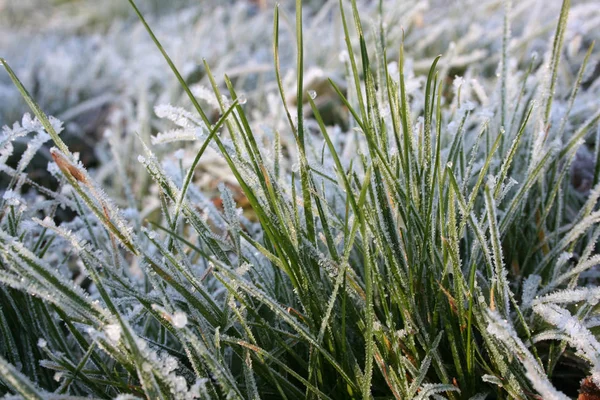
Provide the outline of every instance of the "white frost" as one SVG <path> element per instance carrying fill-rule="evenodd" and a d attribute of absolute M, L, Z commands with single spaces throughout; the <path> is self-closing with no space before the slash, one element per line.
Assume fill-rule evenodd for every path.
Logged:
<path fill-rule="evenodd" d="M 122 331 L 120 325 L 116 324 L 110 324 L 105 326 L 104 331 L 109 340 L 113 342 L 118 342 L 120 338 Z"/>
<path fill-rule="evenodd" d="M 172 322 L 174 327 L 180 329 L 186 326 L 188 319 L 186 313 L 185 313 L 181 311 L 176 311 L 172 317 Z"/>

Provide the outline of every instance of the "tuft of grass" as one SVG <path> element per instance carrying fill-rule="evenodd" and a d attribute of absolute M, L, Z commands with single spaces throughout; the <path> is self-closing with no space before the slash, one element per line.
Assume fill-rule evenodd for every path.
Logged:
<path fill-rule="evenodd" d="M 305 86 L 302 0 L 295 2 L 296 75 L 295 110 L 290 109 L 280 62 L 280 7 L 274 10 L 273 43 L 275 81 L 287 126 L 277 129 L 273 142 L 264 142 L 246 108 L 247 100 L 228 75 L 217 81 L 206 61 L 203 66 L 220 116 L 213 118 L 173 62 L 133 0 L 129 2 L 196 111 L 168 105 L 156 107 L 156 113 L 177 127 L 152 137 L 153 144 L 192 139 L 201 142 L 189 164 L 160 159 L 141 131 L 136 139 L 144 152 L 138 159 L 151 183 L 143 198 L 138 198 L 117 151 L 113 151 L 127 201 L 111 198 L 60 137 L 61 123 L 45 114 L 4 59 L 0 61 L 34 114 L 3 130 L 0 146 L 1 169 L 12 177 L 0 204 L 0 390 L 27 398 L 67 398 L 75 396 L 163 399 L 265 398 L 568 399 L 568 380 L 587 377 L 600 386 L 600 354 L 596 243 L 600 234 L 599 187 L 596 183 L 585 196 L 576 192 L 568 178 L 572 163 L 600 119 L 600 111 L 577 123 L 570 136 L 565 136 L 567 123 L 550 125 L 570 2 L 563 1 L 552 46 L 541 67 L 528 64 L 522 74 L 509 74 L 511 2 L 505 1 L 499 88 L 486 114 L 456 78 L 454 95 L 447 87 L 445 58 L 435 57 L 417 89 L 409 73 L 405 37 L 391 47 L 382 24 L 368 37 L 357 1 L 339 1 L 339 17 L 345 40 L 347 89 L 331 78 L 329 84 L 348 114 L 350 133 L 327 126 L 318 97 Z M 219 154 L 234 178 L 240 193 L 222 183 L 219 207 L 193 184 L 197 167 L 210 150 Z M 51 170 L 59 185 L 55 191 L 38 184 L 25 172 L 33 154 L 48 140 L 53 141 Z M 17 170 L 6 165 L 14 140 L 35 132 Z M 593 47 L 589 48 L 571 89 L 563 121 L 568 121 Z M 281 136 L 291 136 L 290 157 L 297 157 L 298 168 L 282 169 Z M 75 217 L 62 221 L 56 214 L 58 208 L 69 209 Z M 398 48 L 395 72 L 388 59 Z M 32 199 L 24 189 L 29 187 L 44 200 Z M 247 202 L 248 214 L 237 204 Z"/>

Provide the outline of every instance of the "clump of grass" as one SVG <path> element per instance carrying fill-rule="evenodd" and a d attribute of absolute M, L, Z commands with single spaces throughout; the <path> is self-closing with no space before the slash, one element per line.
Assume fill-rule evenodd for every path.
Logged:
<path fill-rule="evenodd" d="M 195 113 L 173 106 L 156 107 L 156 113 L 178 126 L 153 137 L 155 143 L 198 139 L 202 144 L 188 169 L 159 159 L 146 143 L 139 159 L 156 189 L 141 200 L 126 189 L 126 210 L 120 211 L 59 136 L 60 123 L 44 114 L 3 59 L 6 70 L 36 116 L 3 131 L 0 153 L 3 164 L 11 154 L 13 139 L 37 132 L 17 169 L 2 167 L 13 178 L 2 199 L 0 242 L 1 389 L 30 399 L 80 396 L 134 398 L 472 398 L 565 399 L 565 380 L 589 376 L 592 383 L 600 385 L 600 345 L 595 329 L 598 324 L 597 252 L 600 216 L 596 209 L 600 188 L 596 183 L 586 197 L 575 194 L 568 178 L 572 160 L 600 118 L 600 110 L 577 125 L 571 135 L 564 135 L 565 125 L 550 124 L 569 6 L 564 0 L 550 51 L 538 70 L 531 66 L 517 83 L 508 73 L 511 3 L 506 1 L 498 100 L 489 113 L 477 113 L 478 105 L 461 93 L 462 82 L 457 78 L 454 93 L 446 89 L 442 58 L 434 58 L 419 95 L 408 94 L 404 42 L 398 43 L 397 72 L 392 71 L 383 24 L 376 28 L 374 38 L 366 38 L 356 1 L 338 3 L 347 49 L 348 91 L 329 81 L 349 115 L 351 133 L 327 128 L 313 94 L 304 90 L 302 1 L 296 0 L 296 110 L 289 110 L 279 63 L 279 8 L 274 9 L 274 71 L 299 166 L 288 173 L 283 166 L 280 132 L 268 149 L 260 142 L 244 109 L 246 101 L 226 75 L 221 86 L 205 64 L 220 117 L 211 120 L 137 8 L 130 2 L 192 103 Z M 251 218 L 238 209 L 234 193 L 225 185 L 220 186 L 222 210 L 193 186 L 194 170 L 208 148 L 220 152 L 251 208 Z M 47 140 L 53 141 L 51 170 L 60 183 L 56 192 L 40 187 L 24 173 L 31 156 Z M 59 224 L 54 219 L 58 207 L 70 208 L 77 217 Z M 592 48 L 583 62 L 568 104 L 573 105 Z M 144 202 L 156 201 L 161 215 L 144 215 Z M 123 160 L 115 159 L 116 173 L 127 183 Z M 27 185 L 45 200 L 28 200 Z M 527 85 L 527 78 L 535 73 L 536 85 Z"/>

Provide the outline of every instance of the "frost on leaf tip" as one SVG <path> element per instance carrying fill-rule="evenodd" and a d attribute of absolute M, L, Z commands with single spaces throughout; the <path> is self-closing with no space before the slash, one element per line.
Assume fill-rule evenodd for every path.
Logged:
<path fill-rule="evenodd" d="M 169 104 L 162 104 L 164 105 L 159 105 L 154 108 L 155 114 L 160 118 L 169 119 L 177 125 L 183 128 L 192 128 L 196 126 L 203 125 L 190 112 L 180 107 L 176 107 Z"/>

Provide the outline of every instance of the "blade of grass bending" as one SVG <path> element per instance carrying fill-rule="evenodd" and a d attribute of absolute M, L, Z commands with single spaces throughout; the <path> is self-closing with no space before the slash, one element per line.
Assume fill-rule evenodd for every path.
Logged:
<path fill-rule="evenodd" d="M 297 134 L 298 136 L 297 130 L 293 121 L 286 101 L 285 94 L 281 77 L 280 70 L 279 43 L 279 4 L 276 4 L 274 11 L 274 23 L 273 34 L 274 38 L 273 47 L 275 70 L 275 74 L 280 96 L 289 124 L 294 134 L 294 136 L 298 141 Z"/>
<path fill-rule="evenodd" d="M 427 178 L 425 183 L 429 186 L 428 200 L 426 212 L 427 219 L 425 229 L 425 238 L 429 238 L 430 233 L 434 236 L 435 226 L 435 214 L 432 212 L 436 189 L 436 184 L 439 179 L 440 172 L 441 136 L 441 104 L 442 86 L 440 82 L 440 86 L 437 92 L 436 123 L 436 139 L 435 154 L 433 157 L 433 162 L 427 172 Z M 430 87 L 431 79 L 434 78 L 434 88 L 431 98 L 436 97 L 437 79 L 437 72 L 432 78 L 432 73 L 440 57 L 439 55 L 434 61 L 430 70 L 428 77 L 426 93 L 425 116 L 425 127 L 429 126 L 429 131 L 428 136 L 431 135 L 431 126 L 433 114 L 433 106 L 436 102 L 430 99 Z M 423 246 L 423 256 L 424 256 L 428 246 Z"/>
<path fill-rule="evenodd" d="M 71 174 L 69 169 L 61 169 L 61 170 L 71 185 L 89 208 L 108 230 L 110 234 L 115 236 L 123 245 L 135 255 L 139 254 L 134 244 L 127 236 L 125 236 L 111 220 L 110 217 L 106 211 L 106 207 L 101 198 L 97 198 L 101 204 L 102 210 L 97 206 L 92 198 L 84 190 L 79 183 L 80 182 L 76 177 Z"/>
<path fill-rule="evenodd" d="M 527 81 L 533 69 L 536 57 L 532 57 L 531 61 L 529 64 L 528 68 L 523 77 L 520 91 L 516 101 L 515 102 L 515 106 L 513 111 L 513 115 L 509 127 L 510 131 L 507 130 L 508 133 L 512 132 L 516 118 L 519 113 L 518 112 L 521 102 L 525 94 L 527 85 Z M 510 135 L 507 136 L 510 137 Z"/>
<path fill-rule="evenodd" d="M 501 67 L 501 127 L 507 132 L 509 132 L 509 128 L 507 125 L 506 117 L 507 109 L 507 91 L 508 69 L 508 49 L 510 37 L 510 13 L 512 6 L 512 0 L 504 0 L 504 9 L 503 32 L 502 44 Z M 502 139 L 500 145 L 501 153 L 503 153 L 504 147 L 504 139 Z"/>
<path fill-rule="evenodd" d="M 558 66 L 560 61 L 563 42 L 566 29 L 571 0 L 563 0 L 560 13 L 559 19 L 554 37 L 553 44 L 552 54 L 550 62 L 551 64 L 551 75 L 546 102 L 544 117 L 544 125 L 548 125 L 553 100 L 555 87 L 558 75 Z"/>
<path fill-rule="evenodd" d="M 148 24 L 133 0 L 128 0 L 137 15 L 166 61 L 195 108 L 201 117 L 207 128 L 211 126 L 210 122 L 191 90 L 166 52 Z M 198 154 L 196 158 L 199 162 L 199 159 L 209 142 L 211 138 L 216 136 L 216 129 L 214 129 L 204 143 L 201 150 Z M 188 176 L 191 181 L 191 174 L 193 174 L 193 169 L 191 169 L 186 177 L 186 180 L 189 186 Z M 225 116 L 226 112 L 219 121 L 221 126 L 225 120 Z M 228 111 L 231 112 L 231 111 L 235 105 L 235 102 Z M 181 200 L 186 192 L 182 191 Z M 173 218 L 173 223 L 176 223 L 177 218 Z"/>
<path fill-rule="evenodd" d="M 501 166 L 499 174 L 498 173 L 496 188 L 495 188 L 493 196 L 495 200 L 499 199 L 501 192 L 502 185 L 507 175 L 514 157 L 516 153 L 518 148 L 527 124 L 534 108 L 535 103 L 531 102 L 529 107 L 527 113 L 515 138 Z"/>
<path fill-rule="evenodd" d="M 362 65 L 362 72 L 364 79 L 366 106 L 366 114 L 362 114 L 367 130 L 365 133 L 368 140 L 369 149 L 372 153 L 373 146 L 379 148 L 385 157 L 389 157 L 388 140 L 384 129 L 384 125 L 380 126 L 379 133 L 377 128 L 381 121 L 379 110 L 377 106 L 378 98 L 377 99 L 376 83 L 371 68 L 367 47 L 357 6 L 356 1 L 352 0 L 352 11 L 355 25 L 358 35 L 360 47 L 360 53 Z"/>
<path fill-rule="evenodd" d="M 220 109 L 221 113 L 225 113 L 226 109 L 226 105 L 208 63 L 205 58 L 203 60 L 203 64 L 208 78 L 214 93 Z M 238 154 L 242 154 L 238 141 L 236 128 L 241 131 L 241 128 L 238 121 L 234 118 L 236 123 L 235 127 L 229 120 L 224 121 L 230 133 L 230 135 L 236 151 Z"/>
<path fill-rule="evenodd" d="M 195 171 L 195 169 L 210 142 L 216 135 L 218 131 L 234 109 L 238 103 L 237 99 L 225 112 L 211 129 L 209 134 L 202 145 L 189 168 L 187 173 L 178 199 L 177 200 L 173 216 L 171 229 L 175 231 L 175 224 L 177 224 L 178 219 L 182 204 L 185 198 L 186 193 Z"/>
<path fill-rule="evenodd" d="M 436 83 L 436 79 L 434 77 L 436 74 L 435 69 L 437 64 L 441 57 L 439 54 L 434 60 L 430 68 L 427 79 L 426 86 L 425 96 L 424 115 L 425 127 L 424 125 L 425 145 L 426 159 L 432 158 L 431 137 L 432 125 L 433 111 L 433 107 L 435 103 L 434 99 L 435 95 L 435 88 L 432 94 L 431 91 L 431 86 L 432 82 Z"/>
<path fill-rule="evenodd" d="M 581 66 L 578 72 L 577 77 L 570 96 L 567 108 L 564 114 L 560 127 L 558 131 L 557 137 L 562 141 L 563 136 L 567 121 L 569 117 L 580 87 L 586 67 L 595 44 L 595 41 L 592 41 L 585 56 Z"/>
<path fill-rule="evenodd" d="M 497 207 L 493 199 L 489 185 L 486 185 L 485 190 L 485 202 L 488 219 L 491 245 L 496 277 L 499 286 L 498 291 L 498 295 L 501 301 L 502 306 L 501 311 L 503 315 L 507 318 L 509 317 L 510 308 L 509 297 L 509 288 L 507 280 L 506 282 L 505 268 L 503 262 L 503 255 L 500 232 L 498 228 L 497 217 Z"/>
<path fill-rule="evenodd" d="M 211 125 L 209 120 L 196 99 L 191 90 L 178 70 L 153 32 L 133 0 L 129 0 L 129 2 L 132 7 L 147 31 L 151 37 L 152 40 L 161 53 L 179 82 L 181 86 L 184 90 L 205 124 L 208 128 Z"/>
<path fill-rule="evenodd" d="M 412 197 L 412 174 L 411 169 L 413 148 L 412 150 L 412 124 L 410 118 L 410 110 L 409 108 L 404 75 L 404 35 L 401 40 L 398 65 L 399 71 L 400 88 L 401 120 L 403 129 L 404 147 L 404 159 L 405 163 L 404 167 L 404 171 L 406 182 L 406 187 L 410 189 L 409 197 Z"/>
<path fill-rule="evenodd" d="M 570 152 L 573 147 L 577 146 L 580 140 L 584 138 L 590 128 L 591 129 L 600 119 L 600 109 L 592 115 L 592 116 L 582 123 L 578 130 L 574 132 L 572 136 L 564 147 L 560 151 L 558 159 L 561 161 Z"/>
<path fill-rule="evenodd" d="M 595 144 L 594 149 L 595 147 L 595 156 L 596 162 L 594 170 L 594 174 L 592 187 L 596 186 L 600 178 L 600 125 L 597 129 Z"/>
<path fill-rule="evenodd" d="M 358 215 L 359 209 L 358 211 L 357 202 L 352 193 L 352 188 L 345 173 L 338 154 L 325 126 L 321 116 L 313 100 L 309 98 L 310 105 L 327 145 L 330 153 L 336 166 L 336 171 L 341 179 L 352 208 L 354 213 Z"/>
<path fill-rule="evenodd" d="M 251 158 L 256 170 L 258 176 L 260 173 L 260 166 L 264 165 L 264 161 L 245 113 L 243 111 L 241 105 L 237 106 L 238 111 L 237 115 L 234 115 L 236 122 L 240 119 L 241 124 L 238 123 L 247 152 Z M 238 97 L 234 89 L 233 84 L 226 74 L 224 78 L 227 87 L 233 100 L 238 100 Z M 211 71 L 208 68 L 207 71 Z"/>
<path fill-rule="evenodd" d="M 296 96 L 297 116 L 297 126 L 298 140 L 302 153 L 305 153 L 304 132 L 304 117 L 303 112 L 304 94 L 303 73 L 304 67 L 303 42 L 302 9 L 302 0 L 296 0 L 296 25 L 297 55 L 297 92 Z"/>
<path fill-rule="evenodd" d="M 328 221 L 328 217 L 323 206 L 321 199 L 318 195 L 315 195 L 314 198 L 323 230 L 323 233 L 325 237 L 327 246 L 331 255 L 336 263 L 340 261 L 339 255 L 336 247 L 334 238 L 331 231 L 329 222 Z M 322 192 L 324 193 L 326 189 L 322 188 Z M 326 198 L 322 200 L 326 203 Z"/>
<path fill-rule="evenodd" d="M 296 25 L 297 47 L 297 118 L 300 165 L 300 173 L 302 193 L 304 205 L 303 206 L 305 218 L 306 229 L 308 234 L 308 238 L 311 243 L 316 243 L 316 237 L 314 223 L 314 218 L 312 210 L 311 185 L 310 170 L 308 166 L 305 149 L 304 132 L 303 100 L 304 96 L 303 83 L 303 41 L 302 18 L 302 0 L 296 0 Z"/>
<path fill-rule="evenodd" d="M 349 111 L 362 132 L 365 133 L 366 129 L 364 124 L 362 120 L 351 105 L 348 100 L 343 94 L 341 90 L 334 81 L 330 78 L 328 78 L 329 83 L 342 101 Z"/>
<path fill-rule="evenodd" d="M 362 93 L 362 88 L 360 82 L 360 75 L 357 67 L 353 49 L 350 40 L 350 36 L 343 6 L 343 0 L 339 0 L 340 13 L 344 31 L 346 45 L 349 59 L 350 59 L 351 68 L 354 79 L 356 93 L 357 97 L 357 101 L 363 118 L 367 118 L 366 110 Z M 358 25 L 356 29 L 360 29 L 360 25 Z M 354 118 L 359 121 L 356 117 L 353 112 Z"/>
<path fill-rule="evenodd" d="M 400 162 L 403 163 L 403 158 L 402 146 L 400 136 L 400 122 L 398 119 L 399 112 L 398 105 L 396 100 L 397 96 L 397 88 L 389 72 L 387 58 L 387 50 L 384 46 L 383 52 L 384 62 L 384 69 L 389 108 L 391 117 L 395 143 L 397 148 L 397 154 L 400 158 Z"/>
<path fill-rule="evenodd" d="M 54 129 L 48 118 L 31 96 L 4 58 L 0 58 L 0 63 L 4 66 L 12 81 L 30 108 L 41 123 L 56 145 L 63 153 L 70 154 L 70 151 Z"/>
<path fill-rule="evenodd" d="M 0 379 L 15 392 L 27 399 L 38 400 L 43 400 L 47 398 L 47 394 L 42 393 L 31 381 L 3 358 L 0 356 Z"/>
<path fill-rule="evenodd" d="M 268 200 L 270 200 L 271 211 L 275 212 L 282 223 L 281 225 L 282 229 L 289 225 L 287 219 L 284 218 L 285 212 L 284 206 L 285 202 L 282 198 L 280 190 L 274 190 L 273 182 L 267 170 L 259 148 L 249 123 L 241 107 L 238 104 L 238 114 L 234 116 L 240 131 L 246 151 L 249 155 L 258 181 L 265 192 L 269 194 Z M 237 95 L 229 78 L 225 74 L 225 82 L 232 98 L 237 100 Z M 218 93 L 218 88 L 215 87 L 216 93 Z M 307 170 L 311 171 L 310 166 Z M 276 180 L 274 185 L 277 186 Z M 310 187 L 314 186 L 311 183 Z"/>
<path fill-rule="evenodd" d="M 315 237 L 314 220 L 312 209 L 310 178 L 310 172 L 305 152 L 303 118 L 303 60 L 302 13 L 301 0 L 296 0 L 296 23 L 297 49 L 297 62 L 298 66 L 297 77 L 297 105 L 298 109 L 297 120 L 297 128 L 294 124 L 286 102 L 283 86 L 280 73 L 279 52 L 279 8 L 275 7 L 274 20 L 274 57 L 276 78 L 278 85 L 280 96 L 291 128 L 294 133 L 299 153 L 301 190 L 304 204 L 304 212 L 306 227 L 309 239 L 311 243 L 315 243 Z"/>

